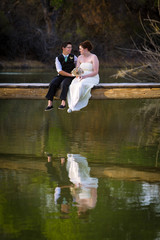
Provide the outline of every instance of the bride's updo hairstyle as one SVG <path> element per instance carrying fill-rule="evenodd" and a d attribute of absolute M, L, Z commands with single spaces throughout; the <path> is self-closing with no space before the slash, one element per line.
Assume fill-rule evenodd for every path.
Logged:
<path fill-rule="evenodd" d="M 88 51 L 90 51 L 94 48 L 93 47 L 92 43 L 88 40 L 87 40 L 85 41 L 81 43 L 80 42 L 80 46 L 82 46 L 85 50 L 87 47 Z"/>

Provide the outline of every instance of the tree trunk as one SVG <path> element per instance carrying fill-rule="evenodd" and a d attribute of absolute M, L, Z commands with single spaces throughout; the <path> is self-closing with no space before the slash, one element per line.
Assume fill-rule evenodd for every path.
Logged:
<path fill-rule="evenodd" d="M 41 0 L 42 6 L 43 7 L 44 19 L 46 23 L 47 34 L 50 36 L 53 32 L 52 29 L 53 31 L 52 26 L 53 28 L 52 24 L 53 25 L 51 17 L 53 13 L 53 10 L 54 8 L 50 6 L 50 0 Z"/>

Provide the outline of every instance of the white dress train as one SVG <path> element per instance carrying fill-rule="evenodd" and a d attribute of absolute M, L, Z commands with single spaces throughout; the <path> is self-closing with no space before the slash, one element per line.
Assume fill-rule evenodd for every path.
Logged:
<path fill-rule="evenodd" d="M 81 186 L 92 187 L 97 188 L 98 184 L 98 179 L 96 178 L 90 177 L 90 169 L 88 165 L 88 163 L 85 157 L 84 157 L 79 154 L 67 154 L 67 166 L 66 166 L 68 173 L 69 178 L 72 183 L 78 186 L 81 185 Z"/>
<path fill-rule="evenodd" d="M 99 74 L 97 74 L 97 75 L 80 80 L 79 78 L 74 78 L 69 88 L 68 95 L 67 93 L 67 98 L 69 109 L 71 109 L 71 111 L 78 111 L 83 108 L 87 106 L 89 99 L 91 96 L 91 88 L 99 83 Z M 93 64 L 88 62 L 86 63 L 81 63 L 80 68 L 82 68 L 84 72 L 83 75 L 85 75 L 91 73 L 93 70 Z"/>
<path fill-rule="evenodd" d="M 74 187 L 71 187 L 71 193 L 75 201 L 78 205 L 80 211 L 86 211 L 87 209 L 91 209 L 95 207 L 96 205 L 97 199 L 97 195 L 98 179 L 90 176 L 90 169 L 88 165 L 88 163 L 85 157 L 84 157 L 79 154 L 67 154 L 67 164 L 66 169 L 67 167 L 68 175 L 70 180 L 74 185 Z"/>

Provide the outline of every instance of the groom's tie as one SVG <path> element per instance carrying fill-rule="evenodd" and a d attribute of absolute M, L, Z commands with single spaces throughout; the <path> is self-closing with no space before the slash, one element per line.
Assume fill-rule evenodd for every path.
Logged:
<path fill-rule="evenodd" d="M 65 56 L 65 62 L 67 62 L 67 58 L 69 57 Z"/>

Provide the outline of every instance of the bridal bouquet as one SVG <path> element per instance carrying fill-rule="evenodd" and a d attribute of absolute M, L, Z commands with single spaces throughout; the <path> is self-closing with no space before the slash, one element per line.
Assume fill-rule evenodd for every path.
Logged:
<path fill-rule="evenodd" d="M 76 76 L 80 76 L 84 73 L 83 69 L 79 68 L 81 67 L 77 67 L 73 69 L 71 73 L 72 75 L 78 77 Z"/>

